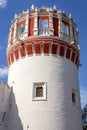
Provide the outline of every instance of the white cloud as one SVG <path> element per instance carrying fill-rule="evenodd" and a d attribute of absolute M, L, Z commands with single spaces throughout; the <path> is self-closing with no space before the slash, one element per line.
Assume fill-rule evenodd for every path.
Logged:
<path fill-rule="evenodd" d="M 7 4 L 7 0 L 0 0 L 0 8 L 5 8 Z"/>
<path fill-rule="evenodd" d="M 0 68 L 0 77 L 4 77 L 8 75 L 8 68 L 6 67 L 2 68 Z"/>
<path fill-rule="evenodd" d="M 81 103 L 82 109 L 87 103 L 87 88 L 81 87 L 80 92 L 81 99 Z"/>

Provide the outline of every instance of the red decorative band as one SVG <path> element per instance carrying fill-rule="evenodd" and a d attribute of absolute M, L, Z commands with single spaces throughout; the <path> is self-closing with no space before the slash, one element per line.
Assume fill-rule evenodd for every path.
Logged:
<path fill-rule="evenodd" d="M 79 54 L 77 50 L 73 47 L 66 44 L 62 44 L 58 42 L 44 41 L 36 42 L 36 41 L 34 42 L 29 42 L 17 44 L 17 46 L 15 46 L 9 50 L 8 55 L 8 66 L 9 66 L 21 58 L 25 58 L 26 56 L 30 56 L 37 55 L 35 56 L 43 55 L 60 56 L 65 58 L 71 61 L 75 64 L 76 64 L 77 68 L 79 65 Z"/>

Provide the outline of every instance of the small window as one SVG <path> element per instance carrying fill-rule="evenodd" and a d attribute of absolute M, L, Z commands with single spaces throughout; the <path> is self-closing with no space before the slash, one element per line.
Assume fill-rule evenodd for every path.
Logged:
<path fill-rule="evenodd" d="M 20 33 L 23 33 L 25 30 L 25 25 L 22 25 L 20 28 Z"/>
<path fill-rule="evenodd" d="M 74 89 L 72 89 L 72 102 L 77 104 L 77 91 Z"/>
<path fill-rule="evenodd" d="M 46 92 L 47 94 L 46 90 L 47 92 L 46 87 L 46 83 L 44 82 L 37 82 L 33 83 L 33 94 L 32 94 L 33 96 L 33 100 L 46 100 Z"/>
<path fill-rule="evenodd" d="M 48 29 L 48 20 L 39 20 L 39 29 Z"/>
<path fill-rule="evenodd" d="M 66 34 L 68 35 L 69 34 L 69 30 L 67 25 L 63 24 L 62 25 L 61 31 Z"/>
<path fill-rule="evenodd" d="M 72 92 L 72 102 L 75 103 L 76 101 L 76 96 L 74 92 Z"/>
<path fill-rule="evenodd" d="M 23 38 L 23 35 L 25 31 L 25 24 L 21 24 L 23 25 L 18 26 L 18 34 L 19 38 Z"/>
<path fill-rule="evenodd" d="M 66 27 L 63 25 L 62 26 L 62 31 L 63 33 L 67 33 Z"/>
<path fill-rule="evenodd" d="M 39 20 L 39 34 L 44 34 L 42 35 L 47 34 L 48 34 L 48 20 Z"/>
<path fill-rule="evenodd" d="M 36 89 L 36 97 L 43 97 L 43 87 L 38 86 Z"/>

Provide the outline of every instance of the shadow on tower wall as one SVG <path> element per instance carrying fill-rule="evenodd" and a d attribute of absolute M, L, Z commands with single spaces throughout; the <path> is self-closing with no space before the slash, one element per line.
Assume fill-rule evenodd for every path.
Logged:
<path fill-rule="evenodd" d="M 4 130 L 23 130 L 23 125 L 19 116 L 19 113 L 18 108 L 16 103 L 15 96 L 13 91 L 12 89 L 11 96 L 11 100 L 10 109 L 8 121 L 8 127 Z"/>

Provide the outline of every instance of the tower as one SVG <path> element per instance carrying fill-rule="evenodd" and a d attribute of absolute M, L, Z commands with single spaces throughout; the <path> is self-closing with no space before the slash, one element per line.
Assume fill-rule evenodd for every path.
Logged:
<path fill-rule="evenodd" d="M 78 78 L 79 56 L 78 31 L 71 15 L 67 15 L 63 12 L 57 10 L 55 5 L 53 8 L 47 8 L 43 7 L 39 9 L 35 8 L 32 4 L 31 10 L 24 11 L 20 14 L 15 16 L 12 22 L 9 34 L 8 44 L 7 51 L 7 55 L 9 70 L 8 82 L 9 86 L 13 86 L 12 106 L 8 126 L 8 130 L 22 130 L 20 129 L 27 130 L 49 130 L 47 129 L 54 130 L 82 130 L 81 121 L 80 103 L 79 88 Z"/>

